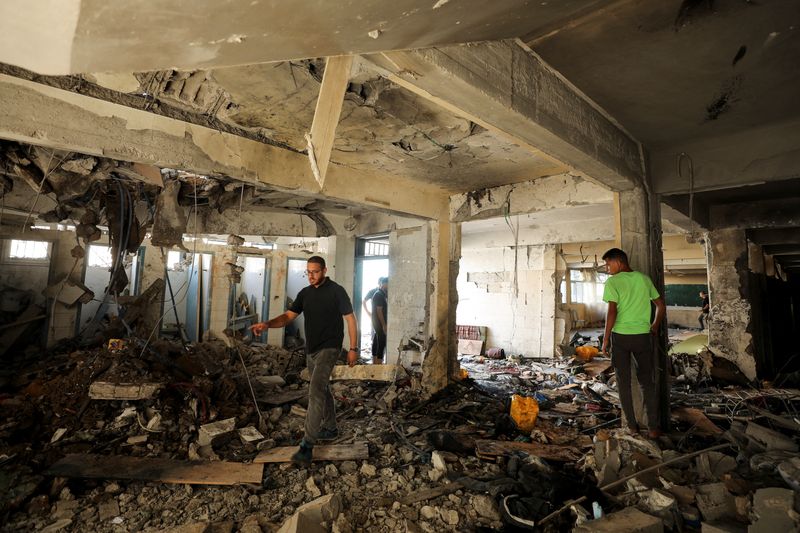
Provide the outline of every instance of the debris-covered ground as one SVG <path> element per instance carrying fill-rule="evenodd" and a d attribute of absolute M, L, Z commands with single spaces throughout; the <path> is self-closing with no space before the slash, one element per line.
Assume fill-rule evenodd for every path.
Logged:
<path fill-rule="evenodd" d="M 332 455 L 301 470 L 280 458 L 282 447 L 295 447 L 302 436 L 307 398 L 303 354 L 266 346 L 210 341 L 190 346 L 160 340 L 147 350 L 126 342 L 101 348 L 68 350 L 19 371 L 0 397 L 0 491 L 3 531 L 336 531 L 569 531 L 624 531 L 636 526 L 687 532 L 714 525 L 724 531 L 797 528 L 796 497 L 800 482 L 798 391 L 734 386 L 723 364 L 710 354 L 673 355 L 672 430 L 656 441 L 620 431 L 618 396 L 610 360 L 594 355 L 590 342 L 578 341 L 574 357 L 554 362 L 478 356 L 461 358 L 467 377 L 429 398 L 421 393 L 419 369 L 355 368 L 349 377 L 372 377 L 331 382 L 338 409 L 339 438 L 317 446 Z M 519 408 L 512 409 L 512 394 L 531 399 L 521 413 L 533 425 L 523 431 Z"/>

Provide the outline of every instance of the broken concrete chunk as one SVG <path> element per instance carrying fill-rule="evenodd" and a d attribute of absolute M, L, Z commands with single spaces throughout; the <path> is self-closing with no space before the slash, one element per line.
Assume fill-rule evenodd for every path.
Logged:
<path fill-rule="evenodd" d="M 145 435 L 140 435 L 132 436 L 128 437 L 127 442 L 129 444 L 133 445 L 137 445 L 146 443 L 148 439 L 148 435 L 144 434 Z"/>
<path fill-rule="evenodd" d="M 226 419 L 200 426 L 198 433 L 198 443 L 201 447 L 211 445 L 215 439 L 216 439 L 232 432 L 235 430 L 235 418 Z"/>
<path fill-rule="evenodd" d="M 305 418 L 307 413 L 307 410 L 301 406 L 295 404 L 293 405 L 292 405 L 290 410 L 290 414 L 303 418 Z"/>
<path fill-rule="evenodd" d="M 238 432 L 241 440 L 245 443 L 254 443 L 263 440 L 264 436 L 253 426 L 249 426 L 239 429 Z"/>
<path fill-rule="evenodd" d="M 183 248 L 182 239 L 187 227 L 187 218 L 185 210 L 178 204 L 178 196 L 182 183 L 178 180 L 165 182 L 164 188 L 157 198 L 153 225 L 151 242 L 153 246 L 171 247 L 176 246 Z"/>
<path fill-rule="evenodd" d="M 100 503 L 98 507 L 100 521 L 104 521 L 112 519 L 115 517 L 120 515 L 120 510 L 118 502 L 116 498 L 109 499 L 111 500 Z"/>
<path fill-rule="evenodd" d="M 477 495 L 472 497 L 471 503 L 473 508 L 479 516 L 494 521 L 499 521 L 501 518 L 497 503 L 489 495 Z"/>
<path fill-rule="evenodd" d="M 787 484 L 795 491 L 800 492 L 800 458 L 794 457 L 786 461 L 782 462 L 777 469 L 778 472 Z"/>
<path fill-rule="evenodd" d="M 341 498 L 335 494 L 329 494 L 306 504 L 300 507 L 280 528 L 276 533 L 327 533 L 328 529 L 323 523 L 329 523 L 335 520 L 339 516 L 342 507 Z"/>
<path fill-rule="evenodd" d="M 794 492 L 788 489 L 776 488 L 767 488 L 757 490 L 753 497 L 753 509 L 754 521 L 748 529 L 748 533 L 773 533 L 796 530 L 797 524 L 792 516 L 794 504 Z"/>
<path fill-rule="evenodd" d="M 434 451 L 431 456 L 431 463 L 435 469 L 446 473 L 447 467 L 446 462 L 444 458 L 440 452 Z"/>
<path fill-rule="evenodd" d="M 727 490 L 724 483 L 712 483 L 703 485 L 697 486 L 697 505 L 705 521 L 714 522 L 734 515 L 735 511 L 735 505 L 733 497 Z"/>

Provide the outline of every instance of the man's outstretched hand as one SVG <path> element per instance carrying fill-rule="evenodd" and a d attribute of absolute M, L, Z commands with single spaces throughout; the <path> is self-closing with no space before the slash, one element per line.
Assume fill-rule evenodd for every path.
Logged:
<path fill-rule="evenodd" d="M 265 330 L 269 329 L 268 323 L 264 322 L 259 322 L 249 327 L 254 336 L 255 335 L 261 335 Z"/>
<path fill-rule="evenodd" d="M 355 350 L 349 350 L 347 356 L 348 365 L 351 367 L 355 366 L 357 362 L 359 357 L 357 351 Z"/>

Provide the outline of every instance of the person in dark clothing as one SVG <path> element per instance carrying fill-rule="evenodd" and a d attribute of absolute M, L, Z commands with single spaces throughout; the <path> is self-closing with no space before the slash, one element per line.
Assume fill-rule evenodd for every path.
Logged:
<path fill-rule="evenodd" d="M 385 355 L 387 331 L 388 309 L 388 278 L 382 277 L 379 281 L 379 286 L 372 296 L 372 311 L 371 315 L 373 331 L 372 348 L 373 364 L 383 364 Z"/>
<path fill-rule="evenodd" d="M 298 450 L 292 457 L 292 462 L 306 467 L 311 464 L 314 444 L 319 440 L 329 440 L 338 437 L 334 401 L 330 388 L 330 376 L 341 351 L 344 339 L 343 319 L 347 323 L 350 346 L 347 356 L 348 364 L 353 367 L 358 359 L 358 341 L 357 324 L 350 299 L 342 287 L 326 276 L 327 270 L 324 259 L 318 255 L 308 259 L 306 271 L 310 285 L 301 290 L 288 310 L 275 318 L 250 326 L 255 336 L 267 329 L 284 327 L 304 312 L 305 320 L 306 356 L 310 375 L 309 400 L 305 424 L 305 434 Z"/>
<path fill-rule="evenodd" d="M 654 439 L 661 435 L 658 406 L 659 398 L 657 385 L 659 381 L 657 364 L 654 343 L 666 311 L 663 299 L 648 276 L 630 269 L 626 252 L 613 247 L 603 255 L 609 277 L 605 284 L 603 298 L 608 304 L 606 323 L 601 352 L 606 353 L 610 338 L 612 363 L 616 372 L 620 402 L 630 431 L 639 431 L 639 424 L 633 407 L 632 392 L 632 363 L 635 369 L 639 388 L 645 404 L 649 436 Z M 651 301 L 656 307 L 655 318 L 651 324 Z"/>
<path fill-rule="evenodd" d="M 705 291 L 700 291 L 699 296 L 702 301 L 701 307 L 702 306 L 701 314 L 699 315 L 698 319 L 700 326 L 701 331 L 706 329 L 708 317 L 710 309 L 710 303 L 708 295 Z"/>

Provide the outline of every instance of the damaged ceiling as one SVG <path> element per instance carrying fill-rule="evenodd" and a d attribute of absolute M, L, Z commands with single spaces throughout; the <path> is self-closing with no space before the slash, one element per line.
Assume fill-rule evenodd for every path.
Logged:
<path fill-rule="evenodd" d="M 1 65 L 3 73 L 230 133 L 297 154 L 304 153 L 324 70 L 323 56 L 340 53 L 360 54 L 518 37 L 641 144 L 649 158 L 654 191 L 664 194 L 686 194 L 690 188 L 712 195 L 715 189 L 797 177 L 798 156 L 800 105 L 794 96 L 800 87 L 799 7 L 796 2 L 672 0 L 655 5 L 641 0 L 601 2 L 507 2 L 490 8 L 468 0 L 429 2 L 406 0 L 388 5 L 327 5 L 305 0 L 291 9 L 257 3 L 223 7 L 205 1 L 191 7 L 192 15 L 175 20 L 175 6 L 156 2 L 99 8 L 93 0 L 73 0 L 63 15 L 75 23 L 62 33 L 45 36 L 33 48 L 22 50 L 11 40 L 0 59 L 56 76 L 39 75 L 11 65 Z M 330 158 L 333 168 L 368 178 L 372 172 L 434 187 L 450 194 L 557 175 L 570 169 L 542 153 L 521 146 L 383 77 L 373 62 L 356 56 Z M 248 192 L 244 205 L 251 209 L 358 214 L 357 204 L 302 196 L 285 190 Z M 676 170 L 676 156 L 685 152 L 694 165 L 693 177 Z M 68 54 L 43 54 L 59 42 L 69 42 Z M 667 203 L 688 216 L 685 200 L 667 197 Z M 127 20 L 124 40 L 118 34 L 115 20 Z M 268 18 L 281 32 L 264 31 L 261 22 Z M 46 17 L 37 8 L 27 8 L 23 17 Z M 223 202 L 236 203 L 235 191 L 228 190 Z M 726 200 L 707 197 L 701 201 L 709 206 Z M 308 28 L 313 19 L 314 35 L 294 27 Z M 16 27 L 2 37 L 12 40 Z"/>

